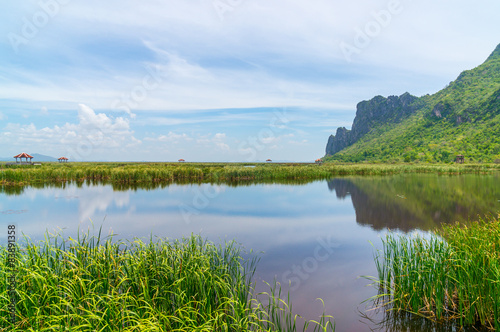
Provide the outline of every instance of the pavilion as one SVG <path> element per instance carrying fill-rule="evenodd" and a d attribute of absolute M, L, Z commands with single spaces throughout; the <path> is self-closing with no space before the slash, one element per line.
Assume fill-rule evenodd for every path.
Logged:
<path fill-rule="evenodd" d="M 68 162 L 69 159 L 65 157 L 61 157 L 58 159 L 60 163 L 64 162 Z"/>
<path fill-rule="evenodd" d="M 25 164 L 31 164 L 34 157 L 26 153 L 22 153 L 12 157 L 16 159 L 16 163 Z M 24 158 L 26 159 L 24 163 L 23 163 L 22 159 Z M 18 162 L 18 157 L 21 160 L 19 161 Z M 28 159 L 30 159 L 29 163 L 28 160 Z"/>

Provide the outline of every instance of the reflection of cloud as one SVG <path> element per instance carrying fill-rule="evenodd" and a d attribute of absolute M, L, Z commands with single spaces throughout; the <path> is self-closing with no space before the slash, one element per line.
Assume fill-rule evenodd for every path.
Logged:
<path fill-rule="evenodd" d="M 96 211 L 106 212 L 112 204 L 121 208 L 129 205 L 130 201 L 129 192 L 113 191 L 112 186 L 98 186 L 96 187 L 92 186 L 87 188 L 79 193 L 80 200 L 79 205 L 79 219 L 84 222 L 94 218 Z"/>

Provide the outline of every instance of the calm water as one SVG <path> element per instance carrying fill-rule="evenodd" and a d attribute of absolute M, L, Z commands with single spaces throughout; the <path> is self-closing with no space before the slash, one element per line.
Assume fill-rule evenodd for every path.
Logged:
<path fill-rule="evenodd" d="M 19 230 L 34 240 L 43 238 L 46 230 L 52 232 L 62 228 L 65 236 L 74 236 L 79 228 L 86 231 L 93 223 L 97 228 L 102 225 L 106 234 L 112 232 L 123 238 L 158 236 L 175 239 L 195 233 L 215 242 L 235 239 L 247 249 L 252 249 L 261 257 L 256 276 L 259 290 L 268 290 L 261 281 L 272 282 L 275 278 L 290 289 L 294 311 L 310 319 L 317 318 L 323 309 L 317 298 L 324 299 L 326 313 L 334 315 L 338 331 L 429 331 L 433 329 L 418 320 L 391 327 L 376 324 L 383 319 L 382 313 L 368 312 L 371 303 L 361 303 L 377 293 L 362 275 L 377 275 L 373 259 L 374 247 L 380 247 L 380 239 L 390 229 L 396 232 L 425 232 L 444 222 L 461 221 L 474 218 L 478 215 L 495 214 L 500 211 L 500 179 L 498 175 L 476 176 L 399 175 L 387 177 L 340 178 L 306 184 L 260 184 L 237 186 L 203 184 L 173 185 L 145 189 L 133 188 L 114 188 L 110 185 L 70 184 L 37 188 L 0 188 L 1 243 L 5 243 L 6 223 L 16 223 Z M 439 331 L 453 331 L 450 327 Z M 364 317 L 365 312 L 371 320 Z"/>

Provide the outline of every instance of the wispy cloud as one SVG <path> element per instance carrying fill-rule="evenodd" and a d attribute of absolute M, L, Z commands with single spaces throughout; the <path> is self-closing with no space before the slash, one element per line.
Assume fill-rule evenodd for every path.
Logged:
<path fill-rule="evenodd" d="M 401 94 L 407 91 L 416 95 L 436 92 L 464 70 L 479 65 L 500 41 L 499 2 L 491 0 L 479 4 L 463 0 L 452 3 L 423 0 L 418 2 L 406 0 L 359 0 L 348 2 L 321 0 L 310 2 L 299 0 L 244 0 L 221 17 L 211 1 L 153 0 L 142 2 L 131 0 L 90 1 L 52 0 L 48 1 L 10 1 L 2 5 L 3 15 L 0 23 L 0 80 L 0 119 L 3 129 L 10 122 L 9 128 L 25 131 L 18 144 L 43 140 L 51 150 L 57 150 L 63 134 L 81 136 L 85 119 L 71 120 L 68 125 L 60 124 L 60 112 L 72 113 L 82 103 L 96 109 L 96 120 L 104 113 L 115 129 L 122 128 L 120 134 L 109 142 L 113 146 L 146 143 L 146 137 L 170 139 L 169 135 L 184 133 L 196 141 L 202 136 L 225 132 L 227 136 L 218 146 L 221 159 L 236 150 L 237 140 L 243 141 L 264 126 L 259 121 L 267 116 L 260 108 L 279 108 L 300 109 L 303 115 L 292 112 L 290 120 L 299 143 L 307 139 L 308 149 L 325 140 L 325 129 L 349 125 L 353 119 L 357 102 L 379 95 Z M 347 62 L 340 46 L 342 42 L 353 44 L 359 32 L 371 27 L 375 27 L 366 46 L 362 47 L 351 62 Z M 401 9 L 382 24 L 377 18 L 396 1 Z M 241 126 L 248 122 L 256 126 L 239 134 L 223 129 Z M 25 116 L 43 108 L 43 118 L 18 119 L 20 111 Z M 9 38 L 13 33 L 27 39 L 16 49 Z M 148 158 L 146 147 L 127 158 Z M 312 155 L 293 147 L 288 156 L 298 151 L 307 159 Z M 43 9 L 46 3 L 57 4 L 51 10 Z M 35 25 L 34 17 L 48 17 Z M 36 32 L 25 34 L 34 23 Z M 463 17 L 468 17 L 468 23 L 463 25 Z M 110 145 L 108 155 L 114 154 Z"/>

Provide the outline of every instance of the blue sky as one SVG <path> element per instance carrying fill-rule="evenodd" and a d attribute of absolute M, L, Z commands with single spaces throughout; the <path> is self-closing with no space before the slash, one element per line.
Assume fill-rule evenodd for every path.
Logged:
<path fill-rule="evenodd" d="M 483 62 L 500 41 L 500 1 L 489 0 L 478 3 L 467 1 L 354 0 L 349 2 L 333 0 L 157 0 L 131 1 L 23 0 L 3 3 L 0 18 L 0 157 L 9 157 L 22 152 L 47 154 L 55 157 L 66 156 L 74 160 L 173 161 L 181 158 L 191 161 L 262 161 L 269 158 L 275 160 L 310 161 L 323 156 L 328 136 L 340 126 L 351 126 L 357 103 L 377 95 L 399 95 L 407 91 L 418 96 L 437 91 L 456 78 L 462 70 L 473 68 Z"/>

